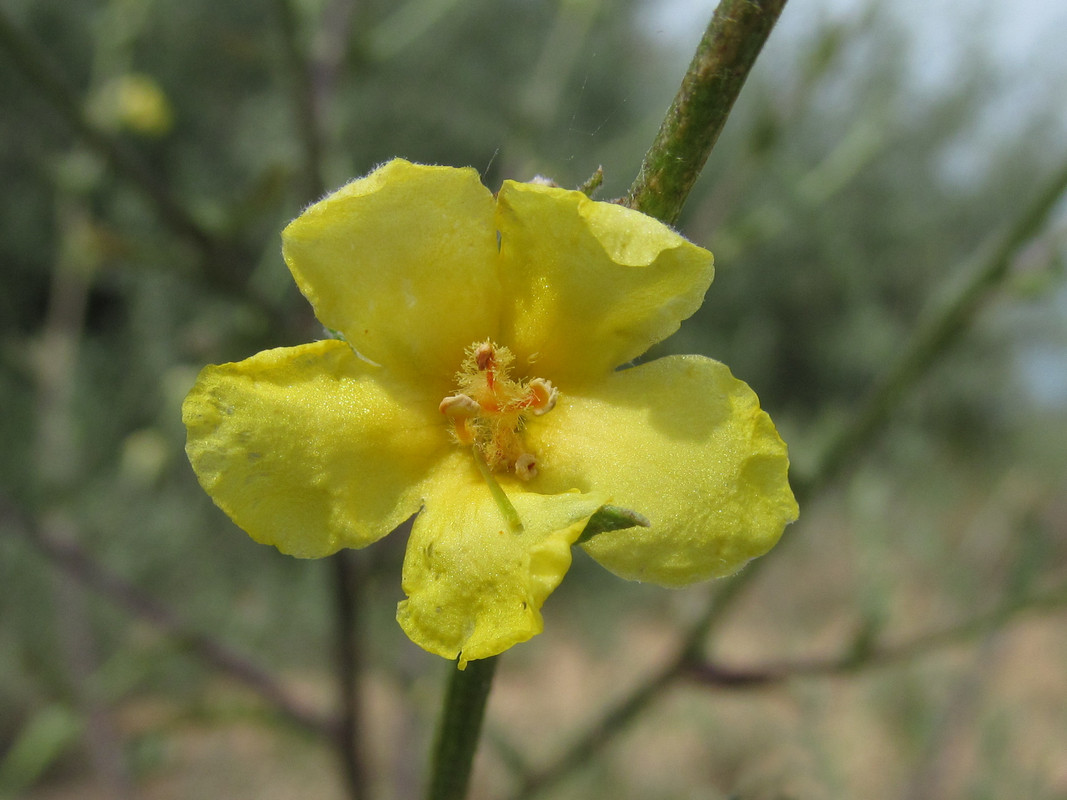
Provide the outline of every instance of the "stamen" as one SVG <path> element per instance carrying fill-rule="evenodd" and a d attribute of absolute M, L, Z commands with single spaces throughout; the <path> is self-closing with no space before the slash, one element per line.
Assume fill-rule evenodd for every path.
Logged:
<path fill-rule="evenodd" d="M 487 371 L 496 365 L 496 348 L 492 343 L 487 341 L 479 345 L 475 351 L 474 355 L 476 364 L 479 370 L 483 371 Z"/>
<path fill-rule="evenodd" d="M 538 473 L 536 458 L 531 453 L 522 453 L 515 461 L 514 469 L 516 476 L 525 481 L 533 479 Z"/>
<path fill-rule="evenodd" d="M 540 416 L 553 409 L 558 397 L 558 391 L 549 381 L 539 378 L 533 378 L 527 386 L 529 393 L 525 406 L 530 409 L 534 415 Z"/>
<path fill-rule="evenodd" d="M 496 351 L 495 347 L 492 343 L 487 341 L 478 346 L 474 356 L 478 370 L 485 373 L 486 386 L 490 392 L 495 391 L 495 373 L 497 364 Z"/>
<path fill-rule="evenodd" d="M 540 416 L 553 409 L 560 395 L 550 381 L 535 376 L 525 381 L 511 378 L 509 372 L 515 356 L 508 349 L 487 340 L 471 345 L 456 375 L 457 393 L 445 397 L 439 404 L 439 410 L 452 424 L 454 441 L 462 445 L 471 446 L 480 466 L 491 472 L 513 472 L 520 480 L 533 480 L 538 474 L 537 457 L 526 449 L 523 439 L 528 415 Z"/>
<path fill-rule="evenodd" d="M 441 413 L 451 418 L 469 418 L 478 416 L 482 410 L 481 406 L 474 399 L 467 395 L 463 394 L 459 394 L 446 397 L 441 401 L 439 408 Z"/>
<path fill-rule="evenodd" d="M 477 437 L 476 432 L 472 424 L 472 420 L 467 418 L 453 418 L 453 433 L 457 442 L 462 445 L 474 445 Z"/>

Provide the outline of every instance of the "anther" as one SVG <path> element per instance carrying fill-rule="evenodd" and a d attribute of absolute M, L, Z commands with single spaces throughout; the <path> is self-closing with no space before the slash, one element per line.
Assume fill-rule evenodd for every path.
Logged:
<path fill-rule="evenodd" d="M 531 453 L 523 453 L 515 460 L 514 469 L 516 476 L 525 481 L 533 479 L 538 473 L 536 459 Z"/>
<path fill-rule="evenodd" d="M 441 413 L 451 418 L 470 418 L 478 416 L 482 411 L 482 407 L 474 399 L 467 395 L 463 394 L 449 396 L 444 398 L 439 405 L 439 409 Z"/>
<path fill-rule="evenodd" d="M 534 378 L 528 383 L 527 388 L 529 393 L 523 405 L 531 410 L 534 415 L 542 415 L 553 409 L 558 397 L 558 391 L 549 381 L 539 378 Z"/>
<path fill-rule="evenodd" d="M 476 365 L 479 370 L 484 371 L 490 370 L 495 366 L 496 358 L 496 350 L 492 343 L 487 341 L 480 344 L 475 351 L 474 356 Z"/>

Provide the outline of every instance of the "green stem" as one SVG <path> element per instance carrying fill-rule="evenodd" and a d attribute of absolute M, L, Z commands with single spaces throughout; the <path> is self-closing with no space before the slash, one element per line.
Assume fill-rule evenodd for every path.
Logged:
<path fill-rule="evenodd" d="M 461 800 L 465 797 L 498 656 L 469 662 L 466 668 L 453 670 L 446 697 L 434 752 L 433 771 L 427 795 L 428 800 Z"/>
<path fill-rule="evenodd" d="M 723 128 L 734 103 L 757 57 L 784 7 L 786 0 L 721 0 L 691 62 L 677 94 L 626 198 L 625 204 L 669 224 L 675 223 L 690 192 Z"/>

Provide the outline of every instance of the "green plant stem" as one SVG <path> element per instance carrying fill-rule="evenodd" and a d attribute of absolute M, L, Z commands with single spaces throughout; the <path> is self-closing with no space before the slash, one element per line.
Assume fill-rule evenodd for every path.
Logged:
<path fill-rule="evenodd" d="M 462 670 L 453 668 L 445 700 L 434 751 L 433 770 L 427 794 L 428 800 L 461 800 L 465 797 L 498 656 L 472 661 Z"/>
<path fill-rule="evenodd" d="M 669 224 L 675 223 L 690 192 L 721 132 L 736 99 L 756 59 L 785 5 L 785 0 L 721 0 L 688 68 L 678 92 L 624 202 L 629 206 Z"/>
<path fill-rule="evenodd" d="M 335 740 L 350 800 L 359 800 L 368 796 L 362 732 L 362 700 L 360 690 L 360 678 L 363 671 L 362 630 L 360 612 L 362 605 L 360 595 L 365 578 L 364 553 L 347 550 L 341 550 L 329 559 L 334 570 L 335 586 L 337 679 L 340 699 L 340 706 Z"/>
<path fill-rule="evenodd" d="M 162 184 L 122 145 L 89 119 L 84 111 L 80 100 L 41 47 L 17 27 L 4 10 L 0 7 L 0 47 L 6 50 L 12 62 L 60 114 L 83 142 L 106 162 L 113 171 L 131 182 L 148 198 L 162 221 L 175 233 L 213 261 L 220 261 L 219 241 L 203 227 L 170 195 Z"/>
<path fill-rule="evenodd" d="M 959 270 L 946 291 L 933 301 L 922 317 L 918 328 L 897 359 L 880 378 L 851 424 L 844 428 L 827 446 L 813 474 L 797 486 L 798 494 L 810 495 L 830 481 L 872 440 L 894 409 L 930 368 L 969 328 L 982 303 L 1007 277 L 1013 255 L 1025 242 L 1036 234 L 1067 189 L 1067 162 L 1064 162 L 1027 207 L 1001 231 L 993 234 Z"/>

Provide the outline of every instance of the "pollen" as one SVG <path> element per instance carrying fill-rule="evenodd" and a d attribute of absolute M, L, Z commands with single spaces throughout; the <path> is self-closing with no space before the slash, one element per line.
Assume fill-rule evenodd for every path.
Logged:
<path fill-rule="evenodd" d="M 515 358 L 509 350 L 490 341 L 475 344 L 468 348 L 460 369 L 456 374 L 457 392 L 444 398 L 440 404 L 440 410 L 450 423 L 453 440 L 460 445 L 473 447 L 492 471 L 511 472 L 524 481 L 533 479 L 538 473 L 538 458 L 526 449 L 523 433 L 528 415 L 540 416 L 552 410 L 558 401 L 559 391 L 547 380 L 537 377 L 526 380 L 514 380 L 509 373 Z"/>

